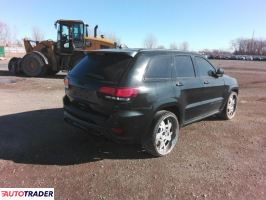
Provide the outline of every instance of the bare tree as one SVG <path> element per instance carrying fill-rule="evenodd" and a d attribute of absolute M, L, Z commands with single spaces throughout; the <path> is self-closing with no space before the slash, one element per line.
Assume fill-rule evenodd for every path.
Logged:
<path fill-rule="evenodd" d="M 155 36 L 151 34 L 149 34 L 149 36 L 148 34 L 144 40 L 144 45 L 143 43 L 144 47 L 145 48 L 156 48 L 157 44 L 157 40 Z"/>
<path fill-rule="evenodd" d="M 23 47 L 23 44 L 21 40 L 16 40 L 14 41 L 13 41 L 15 45 L 19 47 Z"/>
<path fill-rule="evenodd" d="M 239 42 L 236 40 L 232 40 L 231 43 L 231 50 L 232 48 L 234 52 L 238 50 L 239 48 Z"/>
<path fill-rule="evenodd" d="M 157 48 L 160 49 L 165 49 L 164 45 L 158 45 Z"/>
<path fill-rule="evenodd" d="M 0 22 L 0 45 L 6 46 L 10 41 L 10 29 L 8 25 L 2 22 Z"/>
<path fill-rule="evenodd" d="M 39 28 L 35 26 L 32 28 L 32 39 L 35 41 L 40 41 L 44 40 L 44 36 L 43 31 Z"/>
<path fill-rule="evenodd" d="M 108 32 L 104 34 L 104 37 L 111 40 L 115 42 L 119 45 L 121 44 L 121 40 L 115 33 L 111 32 Z"/>
<path fill-rule="evenodd" d="M 172 49 L 178 49 L 177 44 L 175 42 L 171 42 L 173 43 L 170 43 L 169 48 Z"/>
<path fill-rule="evenodd" d="M 189 46 L 188 42 L 185 41 L 181 43 L 179 47 L 180 50 L 184 51 L 188 51 L 189 47 Z"/>

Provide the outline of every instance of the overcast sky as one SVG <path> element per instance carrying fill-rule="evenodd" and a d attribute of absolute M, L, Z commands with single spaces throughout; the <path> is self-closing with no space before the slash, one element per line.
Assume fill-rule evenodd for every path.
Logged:
<path fill-rule="evenodd" d="M 143 47 L 143 40 L 149 34 L 153 34 L 158 40 L 158 45 L 163 45 L 168 48 L 171 42 L 175 42 L 179 44 L 184 41 L 188 41 L 190 50 L 198 50 L 207 48 L 212 49 L 229 49 L 231 40 L 240 37 L 251 37 L 253 32 L 256 38 L 266 38 L 266 0 L 216 0 L 203 0 L 199 1 L 185 0 L 181 1 L 175 0 L 96 0 L 92 1 L 88 0 L 80 1 L 54 0 L 0 0 L 1 5 L 0 10 L 0 20 L 8 24 L 12 30 L 17 30 L 16 38 L 20 39 L 26 36 L 30 37 L 32 27 L 37 26 L 43 30 L 47 39 L 56 39 L 56 31 L 53 25 L 57 19 L 81 19 L 87 23 L 92 27 L 98 24 L 102 32 L 112 32 L 121 39 L 122 43 L 126 44 L 130 47 Z"/>

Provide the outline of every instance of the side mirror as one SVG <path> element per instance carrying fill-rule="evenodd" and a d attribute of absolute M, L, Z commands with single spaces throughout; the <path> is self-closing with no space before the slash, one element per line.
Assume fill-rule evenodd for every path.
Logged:
<path fill-rule="evenodd" d="M 209 76 L 216 76 L 216 71 L 212 70 L 209 70 L 208 73 Z"/>
<path fill-rule="evenodd" d="M 222 68 L 218 68 L 216 71 L 216 76 L 218 77 L 222 77 L 224 73 L 224 70 Z"/>

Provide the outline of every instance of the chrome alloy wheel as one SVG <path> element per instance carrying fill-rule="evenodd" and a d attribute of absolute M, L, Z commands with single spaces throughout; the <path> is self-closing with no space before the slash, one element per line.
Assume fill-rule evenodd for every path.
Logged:
<path fill-rule="evenodd" d="M 157 151 L 161 154 L 164 155 L 168 154 L 172 149 L 175 145 L 176 141 L 177 140 L 175 130 L 176 132 L 176 127 L 174 127 L 173 119 L 171 117 L 167 117 L 161 121 L 156 132 L 156 136 L 155 143 Z"/>
<path fill-rule="evenodd" d="M 227 114 L 229 118 L 233 118 L 235 114 L 237 102 L 237 98 L 236 95 L 232 94 L 232 96 L 231 94 L 228 100 L 227 110 Z"/>

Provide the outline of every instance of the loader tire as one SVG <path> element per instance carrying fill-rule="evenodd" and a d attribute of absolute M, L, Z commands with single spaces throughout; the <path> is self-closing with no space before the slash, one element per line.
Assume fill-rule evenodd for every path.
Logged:
<path fill-rule="evenodd" d="M 47 67 L 42 59 L 39 55 L 32 53 L 31 53 L 24 56 L 21 62 L 21 67 L 23 72 L 26 76 L 33 77 L 37 77 L 46 75 L 47 69 Z"/>
<path fill-rule="evenodd" d="M 20 58 L 14 57 L 9 61 L 8 65 L 8 69 L 11 74 L 16 75 L 20 74 L 21 70 L 20 72 L 20 64 L 22 59 Z"/>

